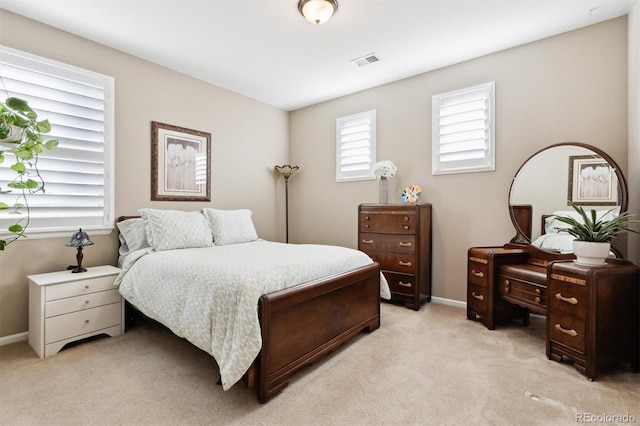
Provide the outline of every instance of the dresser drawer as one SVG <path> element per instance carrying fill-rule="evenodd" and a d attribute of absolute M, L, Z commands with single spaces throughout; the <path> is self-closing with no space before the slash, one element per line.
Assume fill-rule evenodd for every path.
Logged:
<path fill-rule="evenodd" d="M 477 262 L 478 261 L 468 260 L 468 282 L 479 286 L 488 287 L 489 280 L 488 271 L 488 267 L 487 263 Z"/>
<path fill-rule="evenodd" d="M 49 318 L 55 316 L 92 308 L 119 302 L 122 300 L 119 292 L 116 288 L 112 290 L 109 290 L 90 294 L 46 302 L 45 309 L 45 317 Z"/>
<path fill-rule="evenodd" d="M 45 290 L 45 300 L 48 301 L 77 296 L 96 292 L 110 290 L 114 289 L 115 275 L 109 275 L 111 276 L 98 277 L 90 279 L 85 279 L 47 286 Z"/>
<path fill-rule="evenodd" d="M 550 309 L 585 320 L 587 309 L 586 287 L 564 283 L 553 280 L 551 280 L 548 288 L 549 292 L 549 301 Z"/>
<path fill-rule="evenodd" d="M 384 275 L 389 285 L 391 292 L 395 293 L 399 293 L 411 296 L 415 293 L 416 279 L 414 275 L 397 274 L 389 272 L 383 272 Z"/>
<path fill-rule="evenodd" d="M 384 234 L 372 233 L 361 233 L 359 244 L 361 250 L 366 252 L 371 251 L 410 254 L 414 254 L 416 250 L 415 243 L 415 235 Z"/>
<path fill-rule="evenodd" d="M 365 251 L 372 259 L 380 264 L 382 270 L 397 272 L 408 274 L 415 274 L 416 269 L 415 264 L 415 256 L 411 255 L 380 252 L 371 252 Z"/>
<path fill-rule="evenodd" d="M 517 298 L 535 305 L 539 305 L 541 308 L 546 306 L 547 289 L 541 285 L 520 280 L 500 275 L 498 282 L 498 291 L 502 294 Z"/>
<path fill-rule="evenodd" d="M 551 311 L 548 318 L 548 336 L 549 340 L 561 343 L 582 353 L 585 353 L 586 339 L 586 323 L 584 319 L 579 319 L 569 315 L 558 312 Z"/>
<path fill-rule="evenodd" d="M 62 340 L 121 324 L 122 306 L 121 302 L 108 305 L 62 315 L 56 316 L 45 320 L 45 344 Z"/>
<path fill-rule="evenodd" d="M 487 286 L 482 286 L 471 283 L 468 283 L 468 287 L 467 302 L 474 310 L 479 311 L 486 313 L 488 309 L 489 295 Z"/>
<path fill-rule="evenodd" d="M 403 213 L 399 214 L 387 213 L 388 214 L 366 212 L 362 212 L 360 215 L 359 225 L 360 223 L 360 232 L 390 233 L 415 234 L 416 230 L 416 218 L 415 214 L 407 214 Z"/>

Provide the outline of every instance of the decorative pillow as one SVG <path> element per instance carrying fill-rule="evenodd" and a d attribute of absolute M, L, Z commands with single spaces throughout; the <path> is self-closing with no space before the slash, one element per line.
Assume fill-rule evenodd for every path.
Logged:
<path fill-rule="evenodd" d="M 218 246 L 255 241 L 258 237 L 253 223 L 251 217 L 253 212 L 247 209 L 231 210 L 221 210 L 206 208 L 202 210 L 209 222 L 213 238 L 214 245 Z"/>
<path fill-rule="evenodd" d="M 175 249 L 208 247 L 212 246 L 211 230 L 205 217 L 199 211 L 189 212 L 170 210 L 144 209 L 140 209 L 139 212 L 143 219 L 146 226 L 146 233 L 149 244 L 156 251 L 161 251 Z"/>
<path fill-rule="evenodd" d="M 119 230 L 119 234 L 120 244 L 119 253 L 122 257 L 134 251 L 145 248 L 150 247 L 146 234 L 146 230 L 144 220 L 141 218 L 134 218 L 119 222 L 116 224 Z"/>

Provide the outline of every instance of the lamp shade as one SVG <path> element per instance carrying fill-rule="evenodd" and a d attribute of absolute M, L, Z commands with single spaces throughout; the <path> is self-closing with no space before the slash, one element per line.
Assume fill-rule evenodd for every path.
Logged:
<path fill-rule="evenodd" d="M 298 4 L 298 8 L 301 14 L 310 22 L 316 24 L 321 24 L 327 22 L 338 8 L 337 0 L 300 0 Z"/>
<path fill-rule="evenodd" d="M 299 169 L 299 166 L 284 165 L 282 166 L 275 166 L 275 169 L 283 175 L 285 179 L 287 179 L 294 173 Z"/>
<path fill-rule="evenodd" d="M 88 234 L 80 228 L 79 231 L 75 232 L 72 236 L 69 242 L 66 243 L 66 246 L 73 247 L 82 247 L 94 244 L 90 239 Z"/>

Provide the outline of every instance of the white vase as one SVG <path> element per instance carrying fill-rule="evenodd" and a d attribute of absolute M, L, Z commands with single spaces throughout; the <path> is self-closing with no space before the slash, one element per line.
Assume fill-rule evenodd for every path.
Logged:
<path fill-rule="evenodd" d="M 23 129 L 17 126 L 13 125 L 9 125 L 11 129 L 6 139 L 0 139 L 0 150 L 7 150 L 12 149 L 19 145 L 20 140 L 21 141 L 23 133 Z"/>
<path fill-rule="evenodd" d="M 383 177 L 381 177 L 379 183 L 379 203 L 382 204 L 388 204 L 389 202 L 389 182 L 387 178 Z"/>
<path fill-rule="evenodd" d="M 609 242 L 594 242 L 573 240 L 573 246 L 574 254 L 576 257 L 575 263 L 582 266 L 602 266 L 606 265 L 605 259 L 609 256 L 611 245 Z"/>

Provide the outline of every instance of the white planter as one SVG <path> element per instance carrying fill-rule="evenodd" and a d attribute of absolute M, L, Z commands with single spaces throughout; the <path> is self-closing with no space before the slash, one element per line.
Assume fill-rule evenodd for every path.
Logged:
<path fill-rule="evenodd" d="M 15 148 L 18 145 L 22 138 L 23 133 L 23 129 L 19 127 L 14 125 L 10 125 L 11 131 L 8 136 L 4 139 L 0 139 L 0 150 L 7 150 Z"/>
<path fill-rule="evenodd" d="M 591 242 L 574 240 L 573 243 L 574 254 L 576 257 L 575 263 L 582 266 L 604 266 L 606 263 L 605 259 L 609 256 L 610 252 L 611 244 L 607 242 Z"/>

